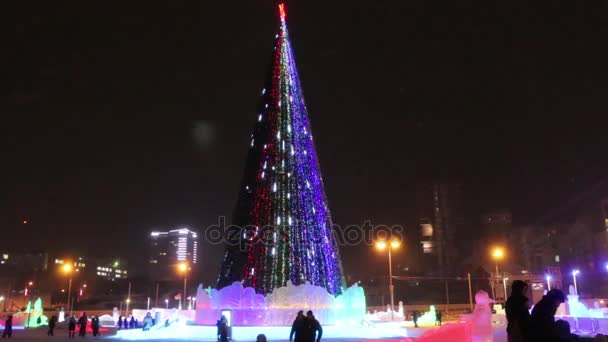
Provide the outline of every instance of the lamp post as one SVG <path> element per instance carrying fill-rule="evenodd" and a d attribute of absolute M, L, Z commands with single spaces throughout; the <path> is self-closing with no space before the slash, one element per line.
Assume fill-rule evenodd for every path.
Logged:
<path fill-rule="evenodd" d="M 128 285 L 128 295 L 126 301 L 126 307 L 125 316 L 128 317 L 129 313 L 130 296 L 131 292 L 131 282 L 129 282 Z"/>
<path fill-rule="evenodd" d="M 68 262 L 67 262 L 63 265 L 62 269 L 65 274 L 69 276 L 68 290 L 67 295 L 67 307 L 70 318 L 72 316 L 72 312 L 70 304 L 71 300 L 71 296 L 72 276 L 72 265 Z"/>
<path fill-rule="evenodd" d="M 574 288 L 575 295 L 578 295 L 577 283 L 576 276 L 581 272 L 578 270 L 573 270 L 572 272 Z"/>
<path fill-rule="evenodd" d="M 499 276 L 498 261 L 503 259 L 504 257 L 504 249 L 501 247 L 495 247 L 492 252 L 492 258 L 494 259 L 495 265 L 495 279 L 498 280 L 501 278 Z M 494 293 L 493 294 L 494 298 L 496 298 L 495 287 L 495 285 L 496 281 L 492 281 L 492 289 Z"/>
<path fill-rule="evenodd" d="M 166 309 L 168 309 L 168 305 L 169 301 L 168 299 L 165 299 Z"/>
<path fill-rule="evenodd" d="M 546 275 L 547 286 L 547 290 L 551 290 L 551 282 L 552 278 L 551 275 Z"/>
<path fill-rule="evenodd" d="M 388 249 L 388 256 L 389 278 L 389 285 L 390 301 L 391 317 L 392 321 L 394 317 L 394 291 L 392 269 L 392 255 L 391 250 L 400 248 L 401 243 L 397 240 L 393 240 L 388 243 L 384 240 L 380 240 L 376 242 L 376 249 L 381 250 Z"/>
<path fill-rule="evenodd" d="M 506 282 L 510 279 L 508 278 L 503 278 L 503 282 L 504 296 L 506 302 L 507 299 L 507 284 Z"/>
<path fill-rule="evenodd" d="M 180 263 L 178 266 L 180 272 L 183 273 L 184 277 L 184 282 L 182 299 L 180 299 L 180 305 L 184 308 L 186 308 L 186 304 L 187 284 L 187 273 L 189 269 L 189 268 L 188 264 L 184 263 Z"/>

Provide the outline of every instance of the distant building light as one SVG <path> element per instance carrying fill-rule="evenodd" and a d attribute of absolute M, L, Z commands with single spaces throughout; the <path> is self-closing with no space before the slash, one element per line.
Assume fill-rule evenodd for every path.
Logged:
<path fill-rule="evenodd" d="M 7 260 L 9 258 L 9 254 L 3 254 L 3 256 L 2 256 L 4 260 Z"/>
<path fill-rule="evenodd" d="M 560 262 L 560 257 L 559 255 L 555 255 L 554 260 L 557 264 L 558 263 Z"/>
<path fill-rule="evenodd" d="M 161 234 L 158 232 L 151 232 L 151 236 L 158 236 Z"/>

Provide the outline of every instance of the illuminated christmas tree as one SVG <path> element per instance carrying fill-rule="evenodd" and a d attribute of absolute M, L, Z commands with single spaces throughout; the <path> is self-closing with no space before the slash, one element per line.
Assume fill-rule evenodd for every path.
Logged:
<path fill-rule="evenodd" d="M 279 7 L 280 28 L 276 37 L 271 66 L 265 85 L 261 92 L 261 101 L 250 142 L 246 165 L 239 196 L 233 219 L 233 225 L 243 229 L 228 237 L 228 242 L 218 282 L 218 287 L 224 287 L 235 281 L 242 281 L 243 285 L 255 288 L 257 292 L 267 294 L 290 281 L 297 285 L 307 281 L 314 285 L 324 287 L 332 294 L 342 293 L 343 279 L 339 252 L 332 235 L 332 222 L 325 195 L 319 166 L 313 143 L 308 116 L 286 24 L 285 6 L 281 3 Z"/>

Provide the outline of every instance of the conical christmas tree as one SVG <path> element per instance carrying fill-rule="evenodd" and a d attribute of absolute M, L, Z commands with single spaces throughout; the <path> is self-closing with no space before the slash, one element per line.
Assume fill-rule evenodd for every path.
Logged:
<path fill-rule="evenodd" d="M 251 138 L 245 171 L 233 220 L 233 225 L 227 237 L 229 242 L 224 257 L 218 282 L 218 287 L 224 287 L 235 281 L 242 281 L 244 286 L 250 286 L 260 293 L 267 294 L 291 281 L 294 285 L 306 282 L 326 288 L 332 295 L 342 292 L 343 280 L 339 251 L 332 235 L 332 224 L 310 128 L 309 121 L 286 24 L 285 4 L 279 4 L 280 29 L 277 35 L 270 71 L 261 95 L 262 99 Z"/>

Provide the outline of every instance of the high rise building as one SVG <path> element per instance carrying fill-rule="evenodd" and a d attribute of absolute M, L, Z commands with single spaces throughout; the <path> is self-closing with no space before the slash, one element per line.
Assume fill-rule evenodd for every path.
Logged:
<path fill-rule="evenodd" d="M 416 213 L 417 223 L 420 230 L 419 237 L 419 268 L 426 273 L 434 273 L 442 275 L 453 272 L 458 255 L 458 247 L 455 242 L 456 237 L 464 225 L 465 220 L 462 189 L 462 185 L 458 183 L 441 181 L 419 183 L 416 193 Z"/>
<path fill-rule="evenodd" d="M 187 228 L 182 228 L 166 231 L 154 231 L 150 233 L 149 277 L 156 281 L 169 281 L 174 279 L 177 265 L 181 263 L 186 263 L 191 266 L 196 265 L 198 260 L 198 237 L 197 233 Z M 193 266 L 192 270 L 197 269 Z"/>

